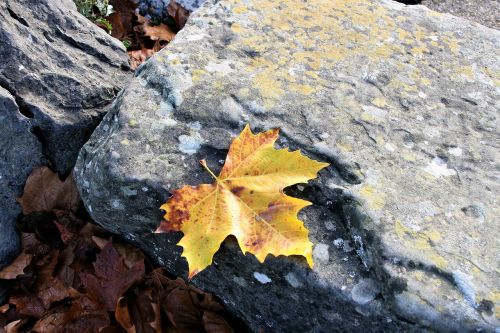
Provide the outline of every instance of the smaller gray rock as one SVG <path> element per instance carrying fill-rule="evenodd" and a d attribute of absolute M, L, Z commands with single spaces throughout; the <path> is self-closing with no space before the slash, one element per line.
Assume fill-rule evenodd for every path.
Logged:
<path fill-rule="evenodd" d="M 351 292 L 351 296 L 354 302 L 361 305 L 367 304 L 376 298 L 376 297 L 380 292 L 380 288 L 378 283 L 372 279 L 369 278 L 365 279 L 361 279 L 354 287 Z"/>

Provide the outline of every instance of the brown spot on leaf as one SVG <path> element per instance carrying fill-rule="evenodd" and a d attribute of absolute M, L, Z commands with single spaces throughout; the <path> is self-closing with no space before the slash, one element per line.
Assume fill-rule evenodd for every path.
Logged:
<path fill-rule="evenodd" d="M 242 191 L 245 190 L 245 187 L 241 186 L 237 186 L 239 187 L 236 187 L 232 189 L 231 190 L 231 191 L 234 195 L 239 197 L 240 196 Z"/>

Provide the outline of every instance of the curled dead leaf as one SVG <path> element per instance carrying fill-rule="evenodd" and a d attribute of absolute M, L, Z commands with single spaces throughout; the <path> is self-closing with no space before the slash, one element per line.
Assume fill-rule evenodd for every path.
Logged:
<path fill-rule="evenodd" d="M 62 212 L 77 212 L 80 206 L 80 198 L 72 173 L 65 180 L 61 180 L 57 173 L 52 172 L 48 167 L 41 167 L 34 170 L 27 179 L 22 197 L 18 198 L 18 201 L 21 206 L 24 216 L 36 212 L 51 212 L 55 210 Z"/>
<path fill-rule="evenodd" d="M 147 25 L 143 28 L 145 36 L 147 36 L 151 38 L 151 39 L 155 41 L 157 40 L 170 42 L 175 36 L 175 34 L 170 28 L 170 27 L 165 24 L 161 23 L 162 24 L 154 26 L 152 25 Z"/>
<path fill-rule="evenodd" d="M 20 275 L 24 274 L 24 270 L 31 262 L 33 258 L 33 255 L 24 253 L 22 253 L 8 266 L 3 268 L 0 272 L 0 279 L 10 280 L 11 279 L 15 279 Z"/>

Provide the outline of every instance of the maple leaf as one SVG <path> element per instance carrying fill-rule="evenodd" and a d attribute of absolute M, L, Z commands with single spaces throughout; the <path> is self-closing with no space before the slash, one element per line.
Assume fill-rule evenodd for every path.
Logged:
<path fill-rule="evenodd" d="M 80 278 L 88 293 L 93 294 L 96 298 L 104 303 L 109 311 L 114 311 L 118 300 L 128 288 L 141 279 L 145 273 L 144 261 L 137 261 L 132 268 L 128 269 L 123 262 L 123 258 L 121 258 L 119 254 L 114 248 L 110 241 L 97 256 L 96 262 L 94 263 L 95 275 L 84 272 L 80 274 Z"/>
<path fill-rule="evenodd" d="M 215 183 L 196 186 L 186 186 L 174 191 L 172 197 L 160 207 L 166 211 L 165 218 L 156 232 L 182 231 L 184 235 L 178 244 L 183 247 L 183 255 L 189 263 L 189 279 L 211 264 L 213 256 L 228 235 L 235 235 L 244 253 L 251 252 L 262 263 L 268 254 L 279 255 L 303 255 L 312 268 L 312 244 L 308 238 L 308 231 L 297 217 L 298 211 L 312 203 L 304 200 L 288 196 L 282 192 L 284 188 L 291 185 L 305 182 L 317 176 L 318 171 L 329 165 L 308 158 L 297 151 L 290 152 L 286 149 L 275 149 L 273 146 L 279 135 L 279 129 L 274 129 L 254 135 L 247 125 L 237 138 L 233 140 L 224 165 L 218 177 L 213 174 L 204 161 L 199 161 L 215 179 Z"/>

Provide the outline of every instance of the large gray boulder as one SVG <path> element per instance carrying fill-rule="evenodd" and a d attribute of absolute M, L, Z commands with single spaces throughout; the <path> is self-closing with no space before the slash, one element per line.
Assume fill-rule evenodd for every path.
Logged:
<path fill-rule="evenodd" d="M 499 324 L 499 184 L 498 122 L 500 70 L 500 32 L 462 19 L 433 12 L 422 6 L 406 6 L 390 1 L 362 0 L 308 1 L 290 0 L 286 2 L 211 0 L 198 10 L 170 45 L 137 70 L 135 78 L 123 89 L 112 108 L 80 153 L 75 176 L 86 206 L 97 223 L 137 244 L 173 274 L 186 276 L 187 265 L 176 245 L 182 234 L 153 234 L 163 215 L 158 209 L 175 187 L 212 182 L 211 178 L 197 163 L 204 157 L 217 172 L 231 140 L 248 122 L 257 131 L 280 126 L 282 130 L 280 145 L 302 150 L 307 156 L 333 164 L 321 172 L 318 180 L 288 189 L 294 195 L 315 203 L 300 213 L 314 244 L 315 269 L 309 270 L 302 258 L 270 257 L 261 266 L 251 254 L 243 255 L 231 238 L 224 243 L 211 266 L 194 277 L 193 284 L 217 295 L 230 311 L 242 318 L 254 332 L 369 332 L 438 330 L 443 332 L 494 331 Z"/>
<path fill-rule="evenodd" d="M 127 54 L 120 42 L 114 39 L 78 13 L 73 2 L 69 0 L 54 1 L 48 0 L 2 0 L 0 4 L 0 156 L 0 267 L 7 264 L 19 252 L 19 241 L 14 225 L 20 211 L 15 199 L 22 194 L 22 189 L 27 177 L 34 167 L 48 164 L 63 176 L 67 175 L 75 163 L 79 150 L 107 111 L 108 106 L 122 86 L 129 75 Z"/>
<path fill-rule="evenodd" d="M 15 226 L 15 222 L 21 210 L 15 199 L 22 194 L 24 182 L 34 167 L 42 164 L 42 147 L 35 135 L 31 132 L 32 127 L 28 119 L 20 113 L 13 96 L 6 90 L 0 87 L 0 123 L 2 127 L 0 134 L 0 227 L 0 269 L 8 264 L 17 256 L 20 243 L 18 233 Z"/>
<path fill-rule="evenodd" d="M 47 0 L 4 0 L 0 5 L 0 85 L 11 92 L 24 115 L 30 118 L 37 134 L 42 142 L 45 155 L 60 174 L 67 174 L 74 165 L 79 150 L 86 141 L 104 114 L 106 107 L 113 99 L 124 83 L 129 71 L 128 58 L 124 47 L 121 42 L 111 37 L 76 11 L 75 4 L 70 0 L 53 1 Z"/>

